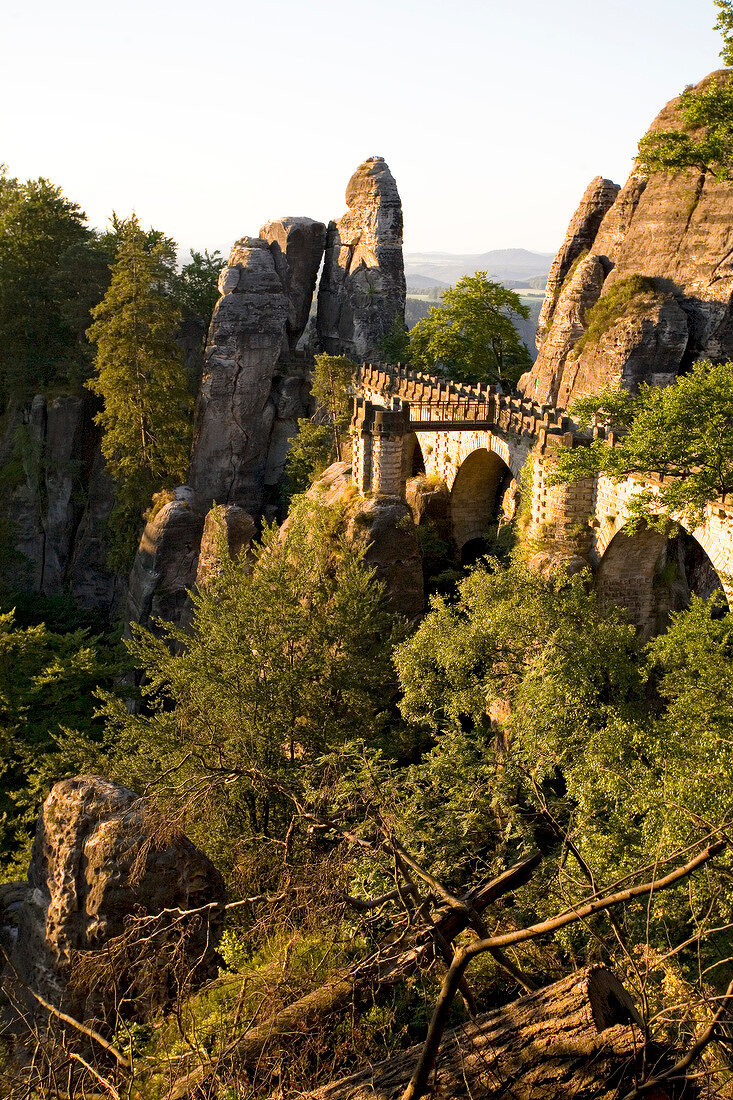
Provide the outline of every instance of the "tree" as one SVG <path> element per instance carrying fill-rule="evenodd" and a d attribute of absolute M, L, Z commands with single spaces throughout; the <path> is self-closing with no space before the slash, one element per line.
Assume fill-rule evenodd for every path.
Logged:
<path fill-rule="evenodd" d="M 723 48 L 719 54 L 727 66 L 733 66 L 733 0 L 715 0 L 715 5 L 718 10 L 718 15 L 714 29 L 720 32 L 723 42 Z"/>
<path fill-rule="evenodd" d="M 485 271 L 466 275 L 453 287 L 443 293 L 443 308 L 432 307 L 427 317 L 417 323 L 410 333 L 410 356 L 413 363 L 431 371 L 437 370 L 454 378 L 472 382 L 515 382 L 523 372 L 531 367 L 531 358 L 511 320 L 512 314 L 527 320 L 530 314 L 517 294 L 488 279 Z"/>
<path fill-rule="evenodd" d="M 101 739 L 102 725 L 94 716 L 96 705 L 92 691 L 102 683 L 111 687 L 113 679 L 121 670 L 120 655 L 109 638 L 93 637 L 81 629 L 63 634 L 51 631 L 43 623 L 26 627 L 19 626 L 12 612 L 0 614 L 0 749 L 3 755 L 0 770 L 0 851 L 4 861 L 13 860 L 12 870 L 17 870 L 27 852 L 38 808 L 48 792 L 49 780 L 63 769 L 80 746 L 88 761 L 95 739 Z"/>
<path fill-rule="evenodd" d="M 642 171 L 652 172 L 697 167 L 703 173 L 710 172 L 719 180 L 731 180 L 733 171 L 733 83 L 728 73 L 708 80 L 703 87 L 688 88 L 680 95 L 677 113 L 680 125 L 674 129 L 647 133 L 639 142 L 638 165 Z M 719 14 L 714 28 L 722 35 L 723 45 L 720 55 L 727 65 L 733 65 L 733 3 L 729 0 L 714 0 Z"/>
<path fill-rule="evenodd" d="M 333 434 L 334 447 L 337 461 L 342 461 L 342 437 L 347 429 L 351 413 L 351 405 L 354 392 L 357 365 L 344 356 L 336 356 L 325 354 L 316 355 L 311 384 L 311 392 L 329 420 Z"/>
<path fill-rule="evenodd" d="M 0 167 L 0 400 L 9 396 L 24 398 L 53 384 L 79 385 L 89 376 L 92 354 L 84 335 L 90 319 L 90 308 L 101 299 L 109 280 L 107 249 L 85 224 L 85 216 L 77 204 L 65 197 L 61 189 L 43 178 L 22 182 L 8 176 L 4 167 Z"/>
<path fill-rule="evenodd" d="M 120 237 L 110 285 L 102 302 L 91 312 L 94 319 L 87 336 L 96 345 L 95 376 L 87 386 L 105 402 L 95 421 L 102 427 L 102 451 L 116 487 L 115 527 L 118 533 L 117 546 L 118 558 L 131 548 L 141 513 L 155 490 L 177 484 L 186 476 L 191 435 L 190 404 L 180 349 L 174 338 L 181 313 L 165 292 L 171 279 L 174 254 L 171 241 L 159 236 L 151 246 L 135 215 L 114 225 Z"/>
<path fill-rule="evenodd" d="M 207 329 L 215 306 L 219 298 L 218 277 L 225 262 L 218 249 L 211 253 L 205 249 L 203 253 L 192 249 L 190 262 L 182 267 L 175 279 L 174 291 L 176 299 L 183 309 L 187 310 L 200 320 Z"/>
<path fill-rule="evenodd" d="M 284 836 L 293 808 L 277 791 L 284 782 L 301 792 L 308 768 L 316 767 L 320 756 L 354 738 L 378 743 L 394 680 L 390 664 L 393 624 L 384 602 L 382 587 L 342 538 L 340 511 L 301 497 L 292 508 L 285 529 L 266 528 L 251 571 L 224 556 L 220 575 L 209 589 L 193 595 L 193 620 L 189 630 L 168 626 L 164 639 L 138 627 L 128 649 L 145 676 L 146 715 L 130 716 L 122 702 L 110 697 L 105 708 L 115 770 L 142 789 L 172 768 L 176 775 L 175 790 L 194 792 L 197 818 L 205 801 L 211 813 L 207 820 L 190 822 L 208 848 L 221 843 L 220 858 L 228 863 L 231 851 L 251 836 L 265 843 Z M 220 823 L 229 821 L 228 838 Z"/>
<path fill-rule="evenodd" d="M 577 400 L 570 409 L 583 426 L 598 419 L 623 433 L 613 446 L 597 439 L 588 446 L 561 450 L 551 480 L 557 483 L 605 473 L 618 482 L 633 474 L 664 474 L 665 480 L 659 487 L 641 490 L 631 497 L 629 505 L 631 530 L 642 521 L 664 526 L 670 517 L 677 517 L 691 530 L 704 520 L 706 506 L 733 492 L 733 362 L 715 364 L 705 360 L 697 362 L 689 374 L 679 377 L 674 385 L 662 388 L 642 384 L 634 397 L 625 390 L 609 390 Z"/>

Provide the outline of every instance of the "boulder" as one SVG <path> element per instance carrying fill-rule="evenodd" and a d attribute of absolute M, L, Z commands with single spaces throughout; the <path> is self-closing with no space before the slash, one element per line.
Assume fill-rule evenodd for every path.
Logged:
<path fill-rule="evenodd" d="M 294 354 L 298 342 L 307 324 L 318 274 L 326 242 L 326 226 L 322 223 L 306 217 L 286 217 L 267 224 L 260 229 L 259 236 L 269 244 L 288 299 L 287 330 L 289 353 Z"/>
<path fill-rule="evenodd" d="M 288 300 L 267 241 L 245 236 L 232 249 L 228 265 L 221 273 L 219 283 L 221 295 L 214 312 L 208 338 L 202 382 L 196 406 L 194 440 L 189 480 L 194 488 L 199 509 L 205 513 L 213 503 L 234 503 L 259 517 L 263 505 L 264 479 L 270 436 L 276 412 L 271 395 L 286 334 Z"/>
<path fill-rule="evenodd" d="M 412 621 L 424 611 L 424 595 L 422 562 L 411 510 L 407 503 L 399 498 L 379 496 L 360 500 L 349 511 L 346 532 L 347 541 L 357 549 L 365 549 L 364 562 L 374 568 L 377 579 L 384 583 L 387 597 L 393 610 Z"/>
<path fill-rule="evenodd" d="M 547 280 L 545 297 L 538 321 L 536 342 L 539 349 L 550 326 L 566 278 L 573 264 L 582 253 L 590 250 L 604 216 L 616 199 L 619 192 L 619 186 L 611 181 L 598 176 L 590 182 L 572 218 L 563 243 L 554 260 Z"/>
<path fill-rule="evenodd" d="M 380 345 L 384 336 L 391 331 L 396 317 L 404 323 L 406 288 L 402 249 L 403 219 L 401 202 L 395 181 L 385 161 L 380 157 L 372 157 L 361 164 L 351 178 L 346 190 L 347 213 L 337 220 L 329 223 L 323 269 L 318 296 L 317 329 L 319 342 L 324 351 L 333 354 L 344 354 L 357 361 L 379 361 L 382 356 Z"/>
<path fill-rule="evenodd" d="M 153 513 L 146 523 L 129 579 L 126 610 L 127 632 L 132 621 L 150 628 L 158 618 L 179 623 L 187 612 L 189 603 L 188 590 L 195 584 L 199 551 L 204 524 L 204 514 L 197 509 L 194 491 L 187 485 L 176 489 L 171 499 L 165 500 L 166 494 L 161 494 L 155 503 Z"/>
<path fill-rule="evenodd" d="M 0 893 L 2 933 L 8 955 L 1 979 L 6 992 L 12 990 L 12 1002 L 23 1005 L 35 1017 L 40 1009 L 32 994 L 15 984 L 16 977 L 47 1002 L 81 1020 L 114 1022 L 116 1004 L 125 996 L 141 1017 L 170 1002 L 183 975 L 190 989 L 216 974 L 215 950 L 221 931 L 224 883 L 214 865 L 181 833 L 171 829 L 135 792 L 98 777 L 84 775 L 55 784 L 44 804 L 37 824 L 26 884 L 9 884 Z"/>
<path fill-rule="evenodd" d="M 256 532 L 256 526 L 253 519 L 247 512 L 235 505 L 215 505 L 205 517 L 196 574 L 196 584 L 198 588 L 206 588 L 219 573 L 222 558 L 221 551 L 221 540 L 224 539 L 230 558 L 235 559 L 248 549 Z"/>

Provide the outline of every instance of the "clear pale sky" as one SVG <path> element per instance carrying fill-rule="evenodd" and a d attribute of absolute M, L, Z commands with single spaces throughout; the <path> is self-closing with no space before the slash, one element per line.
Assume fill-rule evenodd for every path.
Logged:
<path fill-rule="evenodd" d="M 624 182 L 641 135 L 665 101 L 721 64 L 713 0 L 242 0 L 217 4 L 200 0 L 33 0 L 3 0 L 0 79 L 0 157 L 14 177 L 47 176 L 85 209 L 93 225 L 103 227 L 113 209 L 123 216 L 135 209 L 142 220 L 174 236 L 182 248 L 223 247 L 282 214 L 305 214 L 326 221 L 345 212 L 344 189 L 353 169 L 369 155 L 384 155 L 394 174 L 404 203 L 406 250 L 476 253 L 507 246 L 554 252 L 587 182 L 597 173 Z"/>

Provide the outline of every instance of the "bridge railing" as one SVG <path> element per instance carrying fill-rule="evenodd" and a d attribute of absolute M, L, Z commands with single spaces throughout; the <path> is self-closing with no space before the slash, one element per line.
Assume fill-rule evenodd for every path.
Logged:
<path fill-rule="evenodd" d="M 409 419 L 411 423 L 448 422 L 491 422 L 495 419 L 496 405 L 493 400 L 482 401 L 470 398 L 459 398 L 450 400 L 409 403 Z"/>

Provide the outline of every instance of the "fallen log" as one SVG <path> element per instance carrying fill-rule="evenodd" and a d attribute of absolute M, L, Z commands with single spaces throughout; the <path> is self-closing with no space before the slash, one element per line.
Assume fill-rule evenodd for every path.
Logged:
<path fill-rule="evenodd" d="M 453 1100 L 458 1097 L 482 1100 L 617 1100 L 640 1083 L 644 1075 L 652 1075 L 673 1064 L 668 1052 L 652 1044 L 645 1045 L 640 1019 L 629 993 L 606 967 L 594 966 L 489 1013 L 445 1035 L 429 1090 L 432 1100 Z M 365 1070 L 304 1095 L 300 1100 L 398 1100 L 411 1080 L 420 1056 L 421 1046 L 415 1046 Z M 674 1100 L 695 1095 L 689 1082 L 682 1081 L 655 1088 L 655 1100 Z"/>
<path fill-rule="evenodd" d="M 266 1047 L 272 1042 L 303 1034 L 308 1028 L 369 992 L 373 995 L 401 983 L 418 968 L 432 959 L 438 937 L 449 943 L 469 925 L 472 913 L 481 913 L 495 900 L 525 884 L 541 862 L 541 853 L 535 853 L 496 878 L 466 893 L 460 900 L 461 906 L 443 906 L 434 913 L 432 927 L 423 927 L 406 943 L 397 940 L 362 962 L 335 976 L 322 986 L 282 1009 L 275 1017 L 237 1037 L 219 1056 L 216 1063 L 195 1068 L 172 1086 L 168 1100 L 182 1100 L 222 1068 L 236 1064 L 238 1069 L 254 1069 Z"/>

